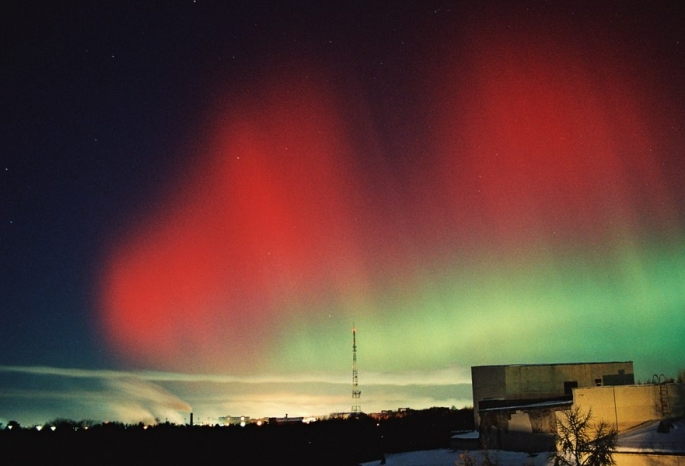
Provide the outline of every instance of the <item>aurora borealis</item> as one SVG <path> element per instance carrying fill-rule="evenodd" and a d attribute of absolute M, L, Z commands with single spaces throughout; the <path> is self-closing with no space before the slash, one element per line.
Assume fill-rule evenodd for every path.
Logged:
<path fill-rule="evenodd" d="M 374 7 L 325 8 L 304 3 L 296 8 L 227 9 L 199 1 L 192 39 L 171 41 L 184 51 L 189 78 L 166 83 L 174 91 L 157 97 L 149 109 L 132 97 L 122 105 L 126 112 L 145 111 L 157 116 L 176 108 L 143 146 L 113 142 L 106 167 L 120 170 L 129 160 L 150 159 L 128 185 L 133 191 L 103 215 L 96 206 L 86 209 L 104 232 L 87 255 L 92 259 L 83 310 L 101 362 L 7 358 L 3 366 L 13 374 L 12 366 L 104 367 L 158 383 L 173 400 L 218 416 L 221 407 L 252 410 L 251 415 L 282 415 L 285 408 L 309 415 L 348 409 L 351 324 L 357 324 L 362 409 L 371 410 L 468 403 L 468 390 L 449 392 L 466 383 L 468 366 L 488 364 L 634 360 L 638 380 L 682 370 L 685 328 L 685 168 L 683 8 L 665 3 L 654 8 L 610 1 L 599 5 L 484 2 L 405 3 L 393 9 Z M 186 89 L 195 98 L 174 107 L 177 92 Z M 116 191 L 118 177 L 101 174 L 103 184 Z M 145 60 L 128 71 L 134 84 Z M 167 75 L 152 70 L 144 83 Z M 172 26 L 151 26 L 158 35 Z"/>

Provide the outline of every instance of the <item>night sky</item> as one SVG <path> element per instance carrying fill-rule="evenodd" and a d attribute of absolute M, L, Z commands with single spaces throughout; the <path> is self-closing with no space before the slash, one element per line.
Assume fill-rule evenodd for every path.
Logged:
<path fill-rule="evenodd" d="M 230 2 L 189 0 L 161 2 L 9 2 L 0 17 L 0 422 L 36 423 L 59 417 L 130 422 L 161 420 L 214 420 L 221 415 L 280 416 L 318 415 L 351 410 L 352 325 L 356 325 L 361 406 L 365 410 L 471 405 L 470 365 L 633 360 L 638 380 L 649 381 L 654 373 L 672 376 L 685 367 L 685 11 L 682 2 L 422 2 Z"/>

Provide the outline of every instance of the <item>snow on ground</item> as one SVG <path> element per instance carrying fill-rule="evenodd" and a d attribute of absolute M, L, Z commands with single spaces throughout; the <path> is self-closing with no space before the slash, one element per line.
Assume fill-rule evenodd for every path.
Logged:
<path fill-rule="evenodd" d="M 617 443 L 617 451 L 622 452 L 640 452 L 681 453 L 685 452 L 685 420 L 681 419 L 673 421 L 665 421 L 663 425 L 668 427 L 663 432 L 659 432 L 660 421 L 652 421 L 641 425 L 620 434 Z"/>
<path fill-rule="evenodd" d="M 386 454 L 386 466 L 455 466 L 460 457 L 461 452 L 448 449 L 440 449 L 436 450 L 430 450 L 391 454 Z M 506 451 L 490 451 L 491 458 L 496 459 L 498 466 L 546 466 L 548 463 L 548 453 L 541 453 L 536 456 L 532 457 L 525 453 L 512 452 Z M 479 451 L 467 452 L 479 464 L 481 461 L 483 452 Z M 363 466 L 377 466 L 382 463 L 378 460 L 370 462 L 363 463 Z"/>
<path fill-rule="evenodd" d="M 660 421 L 648 422 L 620 434 L 617 441 L 616 452 L 632 452 L 678 454 L 685 454 L 685 420 L 679 419 L 668 423 L 668 432 L 658 432 Z M 430 450 L 391 454 L 386 454 L 386 466 L 456 466 L 462 452 L 449 449 Z M 547 466 L 552 463 L 548 460 L 549 453 L 540 453 L 534 457 L 524 453 L 496 450 L 488 452 L 499 466 Z M 484 453 L 480 451 L 472 451 L 467 453 L 480 464 Z M 382 464 L 379 460 L 371 462 L 363 463 L 363 466 L 376 466 Z"/>

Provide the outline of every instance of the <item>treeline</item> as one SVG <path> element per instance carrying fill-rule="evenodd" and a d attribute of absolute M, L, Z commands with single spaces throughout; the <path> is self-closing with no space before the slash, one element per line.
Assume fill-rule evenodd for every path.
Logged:
<path fill-rule="evenodd" d="M 474 416 L 472 408 L 457 409 L 439 408 L 432 408 L 424 410 L 412 410 L 401 416 L 395 416 L 379 422 L 378 429 L 381 436 L 381 445 L 384 452 L 389 453 L 432 449 L 449 447 L 451 434 L 456 431 L 474 430 Z"/>
<path fill-rule="evenodd" d="M 382 458 L 383 453 L 448 447 L 451 431 L 473 427 L 473 414 L 471 409 L 457 410 L 442 409 L 436 410 L 413 411 L 401 417 L 379 420 L 364 415 L 351 419 L 334 419 L 304 424 L 230 426 L 226 427 L 180 426 L 166 423 L 148 427 L 115 423 L 84 425 L 75 421 L 62 420 L 53 428 L 23 429 L 18 426 L 0 431 L 0 456 L 5 464 L 207 464 L 218 461 L 235 464 L 286 464 L 353 465 Z"/>

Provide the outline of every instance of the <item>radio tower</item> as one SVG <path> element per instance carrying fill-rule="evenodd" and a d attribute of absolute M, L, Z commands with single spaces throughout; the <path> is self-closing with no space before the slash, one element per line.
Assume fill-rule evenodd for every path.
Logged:
<path fill-rule="evenodd" d="M 359 402 L 361 394 L 358 385 L 357 358 L 356 354 L 357 350 L 356 343 L 356 329 L 353 323 L 352 335 L 353 339 L 352 344 L 352 351 L 352 394 L 353 404 L 351 410 L 353 414 L 359 414 L 361 410 Z"/>

